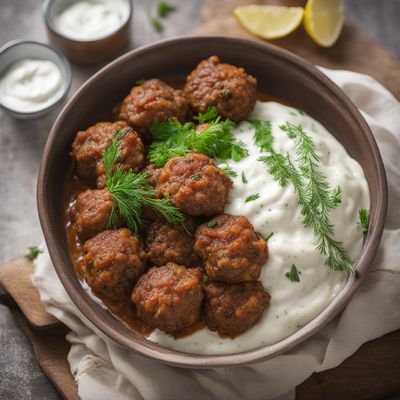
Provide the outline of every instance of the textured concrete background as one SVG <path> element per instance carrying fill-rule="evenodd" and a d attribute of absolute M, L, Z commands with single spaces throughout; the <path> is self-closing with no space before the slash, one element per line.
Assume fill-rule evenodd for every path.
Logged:
<path fill-rule="evenodd" d="M 0 112 L 0 262 L 25 252 L 27 246 L 39 244 L 43 239 L 37 216 L 35 196 L 36 177 L 42 152 L 48 133 L 59 110 L 55 110 L 52 114 L 36 121 L 17 121 Z M 36 364 L 31 348 L 29 344 L 6 307 L 0 305 L 0 399 L 8 400 L 49 399 L 59 399 L 58 395 Z M 399 30 L 400 10 L 400 0 L 345 0 L 348 17 L 377 40 L 383 46 L 400 58 L 400 35 Z M 155 33 L 149 25 L 144 10 L 145 0 L 135 0 L 134 33 L 131 48 L 156 41 L 161 38 L 189 32 L 200 23 L 201 19 L 199 11 L 204 0 L 168 0 L 177 6 L 178 10 L 170 16 L 166 22 L 163 34 Z M 46 42 L 46 37 L 41 15 L 41 0 L 0 0 L 0 45 L 11 39 L 21 38 Z M 73 66 L 73 84 L 69 96 L 90 76 L 102 66 L 90 67 Z"/>

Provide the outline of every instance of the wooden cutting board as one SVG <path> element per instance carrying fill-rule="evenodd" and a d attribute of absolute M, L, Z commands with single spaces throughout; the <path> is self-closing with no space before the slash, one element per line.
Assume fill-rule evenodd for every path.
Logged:
<path fill-rule="evenodd" d="M 400 61 L 384 49 L 379 46 L 377 42 L 350 22 L 346 21 L 343 31 L 337 43 L 332 48 L 323 48 L 316 45 L 306 33 L 302 26 L 286 38 L 270 41 L 269 43 L 282 47 L 304 58 L 314 64 L 335 69 L 345 69 L 371 75 L 389 89 L 396 97 L 400 100 Z M 238 36 L 256 40 L 260 40 L 248 32 L 240 25 L 232 14 L 233 9 L 239 5 L 260 3 L 267 4 L 303 6 L 306 1 L 298 0 L 207 0 L 202 10 L 202 15 L 205 22 L 192 33 L 195 34 L 224 34 Z"/>

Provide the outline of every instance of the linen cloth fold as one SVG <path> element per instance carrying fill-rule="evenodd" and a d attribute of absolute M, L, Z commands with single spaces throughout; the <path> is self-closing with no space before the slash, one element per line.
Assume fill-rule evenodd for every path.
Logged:
<path fill-rule="evenodd" d="M 341 87 L 360 110 L 371 128 L 384 160 L 389 186 L 389 209 L 381 246 L 375 260 L 357 292 L 344 311 L 318 333 L 292 350 L 271 360 L 249 366 L 200 370 L 175 368 L 144 357 L 119 346 L 101 333 L 81 314 L 65 291 L 53 267 L 47 251 L 38 257 L 32 279 L 40 294 L 41 300 L 47 311 L 72 329 L 66 339 L 72 344 L 68 358 L 72 372 L 78 384 L 79 395 L 83 400 L 124 399 L 163 400 L 209 399 L 222 400 L 295 399 L 294 388 L 313 373 L 335 367 L 357 350 L 364 343 L 400 328 L 400 213 L 397 208 L 400 203 L 400 104 L 391 93 L 371 77 L 348 71 L 321 69 L 326 75 Z"/>

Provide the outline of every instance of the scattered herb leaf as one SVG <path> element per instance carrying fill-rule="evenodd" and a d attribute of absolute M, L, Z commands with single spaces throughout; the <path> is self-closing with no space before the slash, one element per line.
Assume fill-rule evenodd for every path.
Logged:
<path fill-rule="evenodd" d="M 208 222 L 207 227 L 212 228 L 210 229 L 214 229 L 218 227 L 219 225 L 217 221 L 215 220 L 211 220 L 213 221 Z"/>
<path fill-rule="evenodd" d="M 233 314 L 233 312 L 231 311 L 226 311 L 225 310 L 224 315 L 226 318 L 231 318 Z"/>
<path fill-rule="evenodd" d="M 175 6 L 165 2 L 159 2 L 157 6 L 157 12 L 159 17 L 163 18 L 167 16 L 170 13 L 176 10 L 176 8 Z"/>
<path fill-rule="evenodd" d="M 43 253 L 43 250 L 40 249 L 36 246 L 30 246 L 32 247 L 28 247 L 28 251 L 25 255 L 26 259 L 27 259 L 30 261 L 34 261 L 39 255 L 39 254 Z"/>
<path fill-rule="evenodd" d="M 209 281 L 209 279 L 207 275 L 205 274 L 203 274 L 202 279 L 203 283 L 207 284 Z"/>
<path fill-rule="evenodd" d="M 299 276 L 301 273 L 302 272 L 298 271 L 297 267 L 293 264 L 290 271 L 285 274 L 286 277 L 292 282 L 300 282 L 300 276 Z"/>
<path fill-rule="evenodd" d="M 164 27 L 161 22 L 157 18 L 152 16 L 150 14 L 148 15 L 149 21 L 151 25 L 154 29 L 155 31 L 159 33 L 163 32 L 164 28 Z"/>
<path fill-rule="evenodd" d="M 359 220 L 357 224 L 357 230 L 361 233 L 365 235 L 368 231 L 369 225 L 370 215 L 368 210 L 364 209 L 360 209 L 359 212 Z"/>
<path fill-rule="evenodd" d="M 264 240 L 267 244 L 269 240 L 274 234 L 272 231 L 268 236 L 264 237 Z"/>
<path fill-rule="evenodd" d="M 246 177 L 246 176 L 242 170 L 241 179 L 242 177 L 242 182 L 245 184 L 249 183 L 248 182 L 247 178 Z"/>
<path fill-rule="evenodd" d="M 146 81 L 146 79 L 140 79 L 136 81 L 136 85 L 139 86 L 143 85 Z"/>
<path fill-rule="evenodd" d="M 248 202 L 254 201 L 260 197 L 259 193 L 255 193 L 257 194 L 253 194 L 247 197 L 245 200 L 246 204 Z"/>
<path fill-rule="evenodd" d="M 193 289 L 190 289 L 188 292 L 188 293 L 191 297 L 194 293 Z"/>
<path fill-rule="evenodd" d="M 221 168 L 228 176 L 232 177 L 236 177 L 237 175 L 237 173 L 228 165 L 224 166 L 226 167 Z"/>

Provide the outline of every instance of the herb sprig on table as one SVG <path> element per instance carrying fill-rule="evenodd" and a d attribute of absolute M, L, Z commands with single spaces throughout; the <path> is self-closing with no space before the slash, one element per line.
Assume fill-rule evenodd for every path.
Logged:
<path fill-rule="evenodd" d="M 208 124 L 202 132 L 198 132 L 195 125 L 190 122 L 182 124 L 178 120 L 170 119 L 161 123 L 153 125 L 150 129 L 154 139 L 149 151 L 149 160 L 158 167 L 164 166 L 169 159 L 176 156 L 182 156 L 191 151 L 197 151 L 210 157 L 223 161 L 231 160 L 239 161 L 249 154 L 244 144 L 235 140 L 231 132 L 233 125 L 232 121 L 226 120 L 222 121 L 214 108 L 210 108 L 206 113 L 198 115 L 197 119 L 199 122 Z"/>
<path fill-rule="evenodd" d="M 355 273 L 355 269 L 349 256 L 342 242 L 334 239 L 334 226 L 329 220 L 329 213 L 341 203 L 342 192 L 340 187 L 331 188 L 325 175 L 320 172 L 318 167 L 320 159 L 316 152 L 314 143 L 309 135 L 299 126 L 288 123 L 281 125 L 280 129 L 296 142 L 296 166 L 291 156 L 275 152 L 272 146 L 273 140 L 270 125 L 258 120 L 252 120 L 255 130 L 255 141 L 261 149 L 269 154 L 259 158 L 267 167 L 269 172 L 281 186 L 286 187 L 291 183 L 297 195 L 303 218 L 303 225 L 312 229 L 315 237 L 315 244 L 321 254 L 326 256 L 325 264 L 335 270 L 343 270 Z"/>
<path fill-rule="evenodd" d="M 164 26 L 161 22 L 159 18 L 165 18 L 172 12 L 176 10 L 176 6 L 170 4 L 166 2 L 162 1 L 157 4 L 157 17 L 156 17 L 151 13 L 150 6 L 147 6 L 146 10 L 148 19 L 151 25 L 156 32 L 160 33 L 164 30 Z"/>
<path fill-rule="evenodd" d="M 147 206 L 162 214 L 165 219 L 171 223 L 176 224 L 184 224 L 185 219 L 181 211 L 172 204 L 170 200 L 166 198 L 160 199 L 155 199 L 155 189 L 148 184 L 149 173 L 135 173 L 131 171 L 125 171 L 121 166 L 116 164 L 120 154 L 120 142 L 124 135 L 130 132 L 132 128 L 125 128 L 117 132 L 114 138 L 103 154 L 103 161 L 106 174 L 106 187 L 113 197 L 113 207 L 109 218 L 108 225 L 111 229 L 117 227 L 121 218 L 125 221 L 127 225 L 133 232 L 137 233 L 140 228 L 142 228 L 145 222 L 142 217 L 141 210 L 143 206 Z"/>

